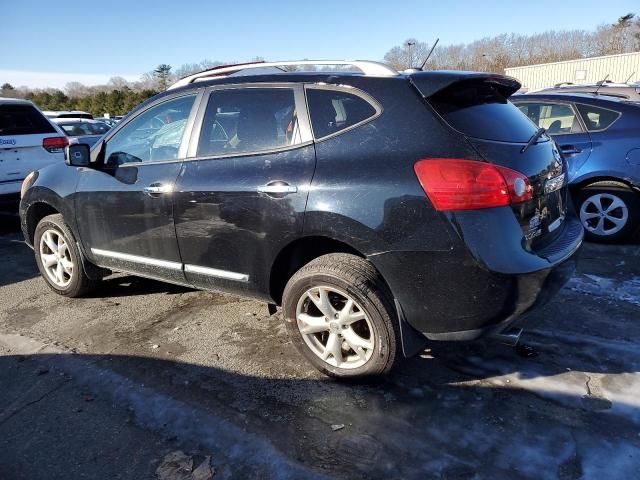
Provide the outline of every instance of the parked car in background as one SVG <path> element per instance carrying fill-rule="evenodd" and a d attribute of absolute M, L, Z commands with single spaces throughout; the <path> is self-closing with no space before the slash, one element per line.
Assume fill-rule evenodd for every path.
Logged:
<path fill-rule="evenodd" d="M 57 118 L 76 118 L 93 119 L 93 115 L 87 112 L 75 110 L 73 111 L 45 111 L 43 112 L 47 117 L 52 119 Z"/>
<path fill-rule="evenodd" d="M 581 93 L 536 93 L 512 97 L 512 101 L 538 126 L 544 128 L 554 139 L 567 160 L 569 167 L 570 190 L 583 225 L 589 239 L 602 242 L 619 241 L 629 237 L 640 225 L 640 104 L 613 97 Z"/>
<path fill-rule="evenodd" d="M 437 71 L 400 73 L 377 62 L 303 61 L 226 66 L 192 75 L 139 106 L 90 150 L 84 145 L 70 145 L 66 164 L 45 169 L 27 183 L 21 205 L 21 225 L 45 281 L 55 293 L 72 297 L 83 295 L 112 269 L 198 288 L 223 291 L 268 302 L 273 313 L 280 304 L 292 341 L 311 364 L 330 376 L 345 377 L 387 374 L 401 356 L 415 354 L 427 340 L 470 340 L 503 332 L 523 322 L 523 315 L 545 303 L 572 274 L 584 231 L 567 202 L 566 167 L 554 143 L 507 100 L 521 86 L 514 79 L 494 74 Z M 344 66 L 343 71 L 286 72 L 288 66 L 305 65 Z M 262 67 L 273 67 L 278 73 L 257 73 Z M 520 330 L 511 330 L 509 336 L 516 340 Z"/>
<path fill-rule="evenodd" d="M 39 109 L 30 101 L 20 99 L 0 98 L 0 206 L 1 210 L 17 211 L 20 189 L 23 180 L 33 171 L 54 163 L 63 163 L 64 157 L 64 147 L 68 144 L 68 140 L 60 128 L 47 119 Z"/>
<path fill-rule="evenodd" d="M 113 118 L 107 117 L 97 117 L 99 118 L 95 118 L 95 120 L 102 122 L 106 124 L 111 128 L 115 126 L 118 122 L 118 121 Z"/>
<path fill-rule="evenodd" d="M 111 128 L 108 124 L 100 121 L 87 119 L 73 119 L 57 118 L 52 120 L 55 123 L 62 129 L 67 136 L 73 139 L 78 143 L 83 143 L 92 146 Z"/>
<path fill-rule="evenodd" d="M 554 93 L 561 93 L 565 94 L 578 93 L 586 93 L 606 97 L 615 97 L 623 100 L 640 101 L 640 83 L 617 83 L 609 81 L 602 82 L 587 84 L 581 84 L 565 83 L 557 85 L 553 87 L 535 91 L 529 93 L 539 93 L 543 94 Z"/>

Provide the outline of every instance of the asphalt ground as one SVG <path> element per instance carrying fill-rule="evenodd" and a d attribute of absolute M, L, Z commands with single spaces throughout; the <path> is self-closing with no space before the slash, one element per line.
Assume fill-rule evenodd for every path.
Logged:
<path fill-rule="evenodd" d="M 536 356 L 522 356 L 508 346 L 487 342 L 460 344 L 432 344 L 382 383 L 355 385 L 329 380 L 307 365 L 288 339 L 279 314 L 269 315 L 265 304 L 213 293 L 197 291 L 125 275 L 110 276 L 90 298 L 68 299 L 52 294 L 38 274 L 32 251 L 22 242 L 16 217 L 0 218 L 0 479 L 155 478 L 167 454 L 180 450 L 197 464 L 209 456 L 216 478 L 529 479 L 637 479 L 640 454 L 640 246 L 585 245 L 576 275 L 551 303 L 533 315 L 521 341 L 534 348 Z"/>

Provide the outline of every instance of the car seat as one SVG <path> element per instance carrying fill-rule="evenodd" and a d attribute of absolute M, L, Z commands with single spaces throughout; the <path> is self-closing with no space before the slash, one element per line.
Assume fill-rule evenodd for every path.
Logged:
<path fill-rule="evenodd" d="M 548 133 L 552 134 L 556 134 L 561 132 L 561 128 L 562 124 L 560 120 L 554 120 L 550 125 L 547 130 Z"/>
<path fill-rule="evenodd" d="M 277 147 L 277 123 L 273 112 L 259 107 L 255 107 L 242 111 L 238 122 L 236 134 L 238 141 L 236 149 L 244 151 L 261 150 Z"/>

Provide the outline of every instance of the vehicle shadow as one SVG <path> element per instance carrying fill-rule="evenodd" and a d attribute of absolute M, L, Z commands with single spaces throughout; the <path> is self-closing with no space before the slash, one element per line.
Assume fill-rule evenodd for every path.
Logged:
<path fill-rule="evenodd" d="M 636 401 L 606 399 L 616 381 L 637 390 L 638 357 L 605 366 L 594 362 L 575 370 L 564 365 L 580 366 L 569 357 L 563 366 L 545 358 L 546 352 L 533 359 L 518 359 L 505 348 L 492 345 L 452 347 L 444 345 L 408 362 L 387 380 L 378 383 L 356 384 L 334 381 L 313 373 L 294 377 L 264 376 L 169 359 L 134 356 L 71 354 L 8 355 L 0 358 L 0 370 L 25 363 L 44 364 L 51 373 L 68 375 L 81 385 L 84 393 L 130 413 L 135 424 L 156 432 L 179 448 L 215 458 L 223 478 L 313 478 L 312 472 L 338 478 L 456 478 L 529 479 L 550 478 L 634 478 L 640 458 L 640 413 Z M 35 431 L 25 418 L 3 422 L 0 416 L 0 437 L 14 439 L 0 454 L 0 465 L 23 468 L 31 445 L 51 440 L 46 450 L 48 471 L 73 471 L 76 477 L 87 472 L 78 471 L 78 456 L 61 454 L 71 445 L 54 441 L 62 437 L 100 443 L 101 435 L 113 435 L 112 428 L 95 419 L 79 431 L 65 432 L 65 423 L 53 418 Z M 599 374 L 617 374 L 597 397 L 595 382 L 589 391 L 589 381 Z M 517 378 L 537 369 L 538 384 L 528 384 Z M 30 407 L 31 417 L 46 409 L 46 401 Z M 122 452 L 117 461 L 127 465 L 133 452 Z M 33 366 L 15 374 L 39 375 Z M 284 362 L 298 362 L 298 356 Z"/>
<path fill-rule="evenodd" d="M 0 214 L 0 257 L 2 260 L 2 266 L 0 269 L 0 286 L 6 285 L 19 282 L 33 278 L 39 275 L 32 252 L 28 246 L 24 243 L 20 229 L 19 218 L 17 215 L 10 215 Z"/>
<path fill-rule="evenodd" d="M 136 276 L 121 274 L 116 274 L 102 280 L 95 289 L 84 297 L 89 298 L 123 297 L 130 296 L 146 295 L 160 293 L 164 293 L 168 295 L 182 294 L 191 291 L 195 290 L 185 286 L 177 285 Z"/>
<path fill-rule="evenodd" d="M 11 234 L 15 233 L 18 234 L 20 233 L 20 220 L 18 215 L 16 215 L 0 212 L 0 235 Z"/>

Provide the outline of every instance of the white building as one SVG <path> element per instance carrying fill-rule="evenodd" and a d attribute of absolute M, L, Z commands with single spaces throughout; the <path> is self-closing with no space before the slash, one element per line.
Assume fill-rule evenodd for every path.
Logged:
<path fill-rule="evenodd" d="M 569 82 L 578 84 L 583 83 L 594 83 L 605 79 L 616 82 L 635 81 L 640 81 L 640 52 L 597 57 L 519 67 L 505 68 L 505 74 L 514 77 L 520 81 L 524 89 L 533 90 L 550 87 L 560 83 Z"/>

